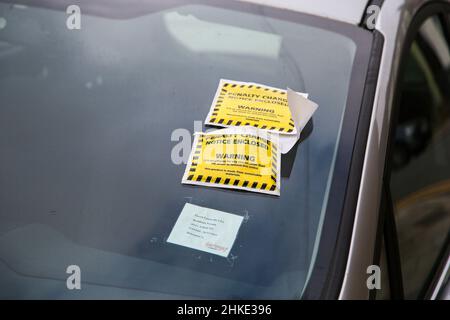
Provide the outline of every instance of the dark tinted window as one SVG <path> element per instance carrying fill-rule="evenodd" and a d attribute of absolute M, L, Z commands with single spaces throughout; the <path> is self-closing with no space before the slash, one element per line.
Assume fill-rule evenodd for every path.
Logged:
<path fill-rule="evenodd" d="M 450 89 L 449 81 L 450 61 L 449 47 L 442 28 L 437 18 L 431 18 L 425 21 L 413 42 L 406 61 L 406 69 L 402 77 L 400 87 L 401 92 L 399 120 L 395 134 L 395 142 L 392 165 L 393 169 L 390 182 L 396 220 L 405 294 L 405 298 L 417 298 L 431 273 L 449 234 L 450 222 Z"/>

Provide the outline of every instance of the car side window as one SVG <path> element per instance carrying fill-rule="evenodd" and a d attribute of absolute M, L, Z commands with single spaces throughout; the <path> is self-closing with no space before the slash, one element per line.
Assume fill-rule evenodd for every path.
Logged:
<path fill-rule="evenodd" d="M 393 144 L 391 163 L 390 187 L 396 224 L 405 298 L 410 299 L 420 298 L 425 285 L 433 272 L 433 267 L 438 261 L 441 253 L 448 241 L 450 226 L 450 55 L 449 44 L 440 21 L 437 16 L 428 19 L 422 24 L 412 43 L 405 61 L 404 71 L 401 75 L 399 86 L 399 112 Z"/>

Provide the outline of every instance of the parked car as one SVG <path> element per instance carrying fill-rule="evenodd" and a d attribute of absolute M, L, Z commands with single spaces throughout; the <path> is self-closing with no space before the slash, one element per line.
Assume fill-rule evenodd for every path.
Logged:
<path fill-rule="evenodd" d="M 78 11 L 69 10 L 70 0 L 0 0 L 0 297 L 24 299 L 134 298 L 281 299 L 449 299 L 450 178 L 450 1 L 362 0 L 335 1 L 327 0 L 268 0 L 78 1 Z M 211 129 L 202 124 L 221 78 L 262 84 L 307 93 L 319 106 L 295 147 L 282 158 L 281 197 L 246 192 L 180 184 L 194 131 Z M 168 237 L 186 202 L 244 217 L 229 255 L 224 257 L 167 242 Z M 70 286 L 76 271 L 81 285 Z M 68 19 L 80 20 L 72 28 Z"/>

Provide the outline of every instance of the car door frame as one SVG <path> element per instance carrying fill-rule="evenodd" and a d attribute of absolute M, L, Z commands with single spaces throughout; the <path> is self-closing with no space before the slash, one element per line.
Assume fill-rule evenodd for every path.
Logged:
<path fill-rule="evenodd" d="M 393 138 L 396 131 L 400 107 L 399 108 L 400 94 L 399 88 L 402 76 L 405 70 L 406 60 L 410 47 L 423 23 L 429 18 L 438 16 L 445 29 L 444 32 L 448 42 L 450 43 L 450 30 L 449 25 L 450 7 L 450 3 L 435 1 L 426 4 L 417 11 L 410 24 L 399 56 L 400 62 L 394 88 L 394 95 L 389 126 L 389 133 L 387 139 L 387 145 L 383 178 L 383 188 L 379 215 L 380 223 L 380 227 L 377 233 L 377 243 L 381 242 L 381 238 L 384 237 L 386 247 L 388 267 L 390 292 L 393 299 L 404 299 L 403 282 L 397 235 L 397 229 L 395 221 L 393 204 L 390 193 L 390 187 L 389 183 L 390 179 L 394 142 Z M 439 254 L 438 260 L 433 267 L 432 273 L 426 281 L 425 289 L 419 296 L 420 299 L 435 299 L 442 283 L 441 279 L 448 271 L 449 264 L 447 260 L 450 252 L 450 238 L 447 239 L 443 249 Z M 380 251 L 376 252 L 375 262 L 379 264 L 379 259 Z"/>
<path fill-rule="evenodd" d="M 380 251 L 381 227 L 384 223 L 384 215 L 379 214 L 384 191 L 383 186 L 383 180 L 388 136 L 394 98 L 394 86 L 397 82 L 399 71 L 400 59 L 407 36 L 411 32 L 412 23 L 422 15 L 432 15 L 439 6 L 450 6 L 450 1 L 424 0 L 413 1 L 401 0 L 384 1 L 381 10 L 377 16 L 375 28 L 385 38 L 379 69 L 379 73 L 371 117 L 358 196 L 356 210 L 354 217 L 352 233 L 345 271 L 345 275 L 340 288 L 339 299 L 367 299 L 376 297 L 374 290 L 369 290 L 366 282 L 369 276 L 368 267 L 379 262 Z"/>

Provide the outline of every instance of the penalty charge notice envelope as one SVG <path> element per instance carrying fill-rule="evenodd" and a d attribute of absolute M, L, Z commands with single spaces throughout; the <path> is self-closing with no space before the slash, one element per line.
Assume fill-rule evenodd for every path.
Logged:
<path fill-rule="evenodd" d="M 296 135 L 297 129 L 288 102 L 287 91 L 277 88 L 255 83 L 221 79 L 209 112 L 204 124 L 226 127 L 237 126 L 251 126 L 275 133 L 290 135 Z M 306 97 L 308 95 L 302 94 Z"/>
<path fill-rule="evenodd" d="M 182 181 L 183 184 L 191 184 L 225 188 L 238 189 L 280 196 L 280 150 L 278 144 L 278 135 L 273 135 L 268 132 L 251 127 L 234 127 L 206 133 L 195 133 L 193 146 Z"/>

